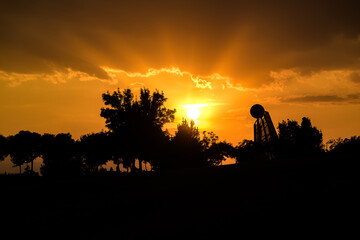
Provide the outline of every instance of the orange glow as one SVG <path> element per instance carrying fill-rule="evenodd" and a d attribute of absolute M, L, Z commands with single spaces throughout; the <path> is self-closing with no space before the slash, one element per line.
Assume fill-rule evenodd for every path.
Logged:
<path fill-rule="evenodd" d="M 189 109 L 187 112 L 187 115 L 190 119 L 195 120 L 197 120 L 199 118 L 200 114 L 200 113 L 199 109 L 195 108 L 191 108 L 193 109 Z"/>
<path fill-rule="evenodd" d="M 261 103 L 271 114 L 275 127 L 279 121 L 289 118 L 299 121 L 304 116 L 309 117 L 315 126 L 323 130 L 325 142 L 330 138 L 349 137 L 359 130 L 358 120 L 360 116 L 358 112 L 359 105 L 350 103 L 357 101 L 356 92 L 360 89 L 356 82 L 352 82 L 347 79 L 354 75 L 354 71 L 325 71 L 311 75 L 302 75 L 292 70 L 268 73 L 275 81 L 257 88 L 250 88 L 235 82 L 232 78 L 216 73 L 204 76 L 177 68 L 166 68 L 152 69 L 136 72 L 130 72 L 120 69 L 104 68 L 109 75 L 111 79 L 101 79 L 83 72 L 73 70 L 69 68 L 65 71 L 46 74 L 27 74 L 0 72 L 0 90 L 2 103 L 0 109 L 3 114 L 0 120 L 0 134 L 4 135 L 15 134 L 21 130 L 29 130 L 41 133 L 47 132 L 51 133 L 70 132 L 76 139 L 84 134 L 104 129 L 104 121 L 99 115 L 100 108 L 104 106 L 100 95 L 109 90 L 131 88 L 137 96 L 141 87 L 145 87 L 153 91 L 157 89 L 163 91 L 168 99 L 165 105 L 169 108 L 173 108 L 177 110 L 174 123 L 170 123 L 165 126 L 171 133 L 175 132 L 177 126 L 184 118 L 193 119 L 201 131 L 213 131 L 222 139 L 236 144 L 243 139 L 253 139 L 253 121 L 248 111 L 254 103 Z M 308 102 L 315 93 L 306 94 L 314 89 L 314 84 L 318 85 L 316 90 L 324 102 Z M 340 87 L 343 91 L 341 96 L 335 99 L 338 104 L 333 104 L 326 99 L 332 96 L 328 92 L 336 92 Z M 289 78 L 297 80 L 290 82 L 285 81 Z M 328 84 L 321 84 L 324 80 Z M 346 122 L 345 126 L 339 123 Z"/>
<path fill-rule="evenodd" d="M 202 123 L 206 121 L 207 115 L 206 113 L 210 112 L 208 111 L 210 110 L 204 107 L 210 106 L 207 104 L 186 104 L 188 105 L 183 105 L 183 110 L 184 108 L 187 117 L 195 122 L 195 124 L 199 125 L 200 121 L 200 117 L 202 121 L 203 119 Z M 203 123 L 202 126 L 204 125 Z"/>

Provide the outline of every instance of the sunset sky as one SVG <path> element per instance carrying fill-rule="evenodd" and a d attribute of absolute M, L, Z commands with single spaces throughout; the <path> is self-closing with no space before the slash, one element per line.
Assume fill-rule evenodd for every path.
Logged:
<path fill-rule="evenodd" d="M 192 104 L 201 112 L 197 122 L 199 129 L 213 131 L 221 138 L 235 144 L 244 139 L 253 139 L 253 119 L 249 112 L 251 106 L 256 103 L 262 104 L 270 114 L 276 127 L 281 120 L 291 119 L 301 121 L 302 116 L 309 117 L 314 125 L 323 131 L 325 142 L 332 138 L 360 135 L 360 1 L 214 1 L 210 0 L 188 1 L 117 1 L 113 0 L 29 1 L 0 1 L 0 134 L 7 136 L 24 129 L 41 133 L 70 132 L 76 140 L 83 134 L 105 130 L 105 121 L 100 116 L 100 108 L 104 106 L 101 97 L 102 93 L 120 88 L 130 88 L 137 92 L 142 87 L 163 90 L 168 100 L 165 106 L 177 109 L 175 123 L 166 125 L 172 133 Z"/>

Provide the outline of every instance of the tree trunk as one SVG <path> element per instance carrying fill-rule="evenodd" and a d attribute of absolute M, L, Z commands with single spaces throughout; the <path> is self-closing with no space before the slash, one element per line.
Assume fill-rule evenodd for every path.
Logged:
<path fill-rule="evenodd" d="M 142 168 L 142 160 L 140 159 L 138 159 L 139 165 L 139 171 L 142 172 L 143 171 Z"/>
<path fill-rule="evenodd" d="M 135 161 L 137 160 L 133 159 L 132 160 L 130 166 L 130 170 L 132 173 L 136 172 Z"/>
<path fill-rule="evenodd" d="M 33 161 L 35 160 L 32 160 L 31 163 L 31 172 L 33 172 Z"/>
<path fill-rule="evenodd" d="M 20 175 L 22 174 L 21 167 L 21 165 L 19 165 Z"/>
<path fill-rule="evenodd" d="M 120 163 L 118 163 L 116 169 L 116 173 L 120 173 L 120 166 L 119 168 Z"/>

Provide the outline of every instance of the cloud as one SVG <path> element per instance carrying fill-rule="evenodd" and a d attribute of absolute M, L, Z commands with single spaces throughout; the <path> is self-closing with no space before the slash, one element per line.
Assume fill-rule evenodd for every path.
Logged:
<path fill-rule="evenodd" d="M 25 1 L 1 1 L 0 6 L 1 31 L 0 46 L 0 70 L 7 72 L 34 74 L 50 74 L 55 71 L 62 72 L 69 68 L 100 79 L 111 79 L 101 66 L 108 66 L 113 69 L 122 69 L 127 72 L 143 72 L 150 68 L 157 69 L 177 67 L 202 76 L 208 76 L 215 73 L 230 77 L 233 82 L 244 88 L 256 88 L 274 81 L 268 73 L 285 69 L 296 69 L 301 72 L 308 73 L 324 70 L 355 69 L 359 68 L 360 44 L 359 40 L 360 28 L 359 1 L 308 1 L 225 1 L 216 0 L 182 1 L 117 1 L 113 0 L 101 1 L 90 0 L 85 2 L 80 0 L 66 1 L 39 1 L 31 2 Z M 195 80 L 198 87 L 211 88 L 207 80 L 200 78 Z"/>
<path fill-rule="evenodd" d="M 82 81 L 92 81 L 97 80 L 102 82 L 106 82 L 111 84 L 115 83 L 110 80 L 105 80 L 101 78 L 95 77 L 97 76 L 92 76 L 85 72 L 75 71 L 69 68 L 63 71 L 55 71 L 51 73 L 19 73 L 0 71 L 0 80 L 7 82 L 10 86 L 15 87 L 25 82 L 32 81 L 46 81 L 50 82 L 54 84 L 63 84 L 73 80 Z"/>
<path fill-rule="evenodd" d="M 360 95 L 358 94 L 352 94 L 350 95 L 345 96 L 331 95 L 319 95 L 311 96 L 313 95 L 289 97 L 282 99 L 283 102 L 292 103 L 355 103 L 359 104 L 360 102 Z"/>
<path fill-rule="evenodd" d="M 349 77 L 352 82 L 356 83 L 360 83 L 360 74 L 358 71 L 356 72 L 351 73 Z"/>
<path fill-rule="evenodd" d="M 118 84 L 126 79 L 132 80 L 136 82 L 127 83 L 128 86 L 137 89 L 148 85 L 140 79 L 148 81 L 152 78 L 152 82 L 158 78 L 164 79 L 160 76 L 165 75 L 175 77 L 177 82 L 184 84 L 191 83 L 194 88 L 211 90 L 216 89 L 220 89 L 224 90 L 225 85 L 230 86 L 229 84 L 230 78 L 224 77 L 217 73 L 207 76 L 196 75 L 187 71 L 183 71 L 176 67 L 156 69 L 152 68 L 148 69 L 145 73 L 137 72 L 130 72 L 120 69 L 114 69 L 106 67 L 100 67 L 107 75 L 109 79 L 104 79 L 84 72 L 78 71 L 68 68 L 62 71 L 54 71 L 50 73 L 19 73 L 0 71 L 0 80 L 7 82 L 10 86 L 14 87 L 28 81 L 47 81 L 55 84 L 78 80 L 79 81 L 99 81 L 110 85 Z M 149 85 L 154 85 L 154 83 L 149 83 Z M 158 85 L 164 85 L 162 82 Z"/>
<path fill-rule="evenodd" d="M 312 102 L 341 102 L 345 100 L 345 98 L 334 95 L 324 95 L 322 96 L 308 96 L 290 97 L 284 100 L 288 102 L 301 102 L 305 103 Z"/>
<path fill-rule="evenodd" d="M 271 79 L 273 77 L 274 82 L 278 82 L 282 84 L 284 92 L 289 91 L 293 94 L 307 93 L 307 95 L 321 95 L 318 93 L 322 93 L 322 95 L 336 95 L 340 93 L 343 94 L 352 94 L 360 90 L 358 85 L 354 83 L 353 79 L 358 73 L 358 71 L 349 69 L 343 70 L 324 70 L 305 74 L 299 71 L 292 69 L 286 69 L 276 72 L 270 72 Z"/>
<path fill-rule="evenodd" d="M 182 71 L 178 68 L 174 67 L 157 69 L 149 68 L 146 73 L 134 72 L 128 72 L 124 70 L 112 69 L 107 67 L 103 67 L 104 71 L 108 73 L 111 77 L 116 78 L 116 74 L 123 74 L 130 78 L 147 78 L 165 73 L 176 75 L 181 77 L 186 76 L 188 76 L 195 84 L 197 88 L 207 88 L 211 89 L 212 87 L 211 82 L 205 79 L 213 80 L 216 79 L 223 79 L 220 74 L 215 74 L 208 76 L 197 76 L 191 73 L 186 71 Z"/>
<path fill-rule="evenodd" d="M 145 87 L 147 86 L 143 83 L 139 82 L 133 82 L 135 83 L 131 83 L 130 86 L 132 88 L 136 89 L 140 89 Z"/>

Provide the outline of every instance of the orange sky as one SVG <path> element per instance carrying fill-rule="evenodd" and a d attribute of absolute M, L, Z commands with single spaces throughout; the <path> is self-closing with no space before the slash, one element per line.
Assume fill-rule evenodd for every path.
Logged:
<path fill-rule="evenodd" d="M 0 13 L 0 133 L 5 136 L 17 133 L 20 129 L 44 133 L 70 132 L 77 139 L 80 135 L 105 129 L 104 121 L 100 116 L 100 109 L 103 105 L 101 98 L 103 92 L 120 88 L 132 88 L 135 92 L 141 87 L 163 90 L 168 100 L 165 106 L 178 109 L 175 123 L 167 125 L 171 132 L 186 114 L 183 104 L 202 104 L 198 125 L 201 130 L 214 131 L 220 138 L 236 144 L 241 140 L 253 138 L 253 121 L 248 109 L 255 103 L 260 103 L 269 111 L 275 125 L 288 118 L 300 121 L 303 116 L 309 117 L 314 125 L 323 131 L 325 141 L 332 138 L 360 135 L 360 17 L 357 4 L 350 1 L 277 1 L 240 1 L 144 1 L 107 1 L 22 1 L 0 2 Z"/>

